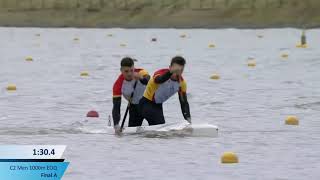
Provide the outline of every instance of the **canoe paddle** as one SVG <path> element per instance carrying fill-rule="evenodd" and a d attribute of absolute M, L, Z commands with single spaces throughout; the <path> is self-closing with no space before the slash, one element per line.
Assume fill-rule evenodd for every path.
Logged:
<path fill-rule="evenodd" d="M 137 83 L 139 80 L 136 80 L 136 81 L 133 87 L 133 92 L 132 92 L 128 101 L 128 103 L 125 113 L 124 117 L 121 124 L 120 131 L 122 133 L 124 126 L 124 125 L 127 115 L 128 114 L 131 103 L 131 99 L 133 98 L 134 93 Z"/>

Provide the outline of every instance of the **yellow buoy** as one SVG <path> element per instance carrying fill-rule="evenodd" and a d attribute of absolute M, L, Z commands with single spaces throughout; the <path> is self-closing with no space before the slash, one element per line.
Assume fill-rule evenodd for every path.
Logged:
<path fill-rule="evenodd" d="M 186 34 L 182 34 L 181 33 L 180 38 L 186 38 L 188 36 Z"/>
<path fill-rule="evenodd" d="M 33 58 L 30 56 L 29 56 L 24 59 L 27 61 L 33 61 Z"/>
<path fill-rule="evenodd" d="M 211 77 L 210 75 L 210 79 L 216 80 L 220 79 L 220 78 L 219 74 L 214 73 L 214 75 L 213 73 Z"/>
<path fill-rule="evenodd" d="M 209 44 L 208 47 L 211 48 L 215 48 L 215 45 L 213 44 Z"/>
<path fill-rule="evenodd" d="M 286 59 L 287 57 L 288 59 L 289 55 L 285 53 L 281 55 L 281 57 Z"/>
<path fill-rule="evenodd" d="M 81 76 L 89 76 L 89 72 L 87 71 L 82 71 L 80 75 Z"/>
<path fill-rule="evenodd" d="M 223 153 L 223 154 L 221 158 L 221 163 L 237 163 L 239 162 L 238 157 L 234 152 L 227 152 Z"/>
<path fill-rule="evenodd" d="M 299 125 L 299 121 L 297 117 L 295 116 L 288 116 L 285 122 L 286 125 Z"/>
<path fill-rule="evenodd" d="M 249 60 L 247 65 L 250 67 L 255 67 L 256 65 L 256 61 L 254 59 L 250 59 L 252 60 Z"/>
<path fill-rule="evenodd" d="M 7 86 L 7 90 L 10 91 L 16 91 L 16 89 L 17 89 L 15 84 L 10 84 Z"/>
<path fill-rule="evenodd" d="M 127 45 L 123 43 L 119 45 L 122 47 L 126 47 Z"/>
<path fill-rule="evenodd" d="M 308 45 L 306 44 L 297 44 L 296 47 L 299 48 L 308 48 Z"/>

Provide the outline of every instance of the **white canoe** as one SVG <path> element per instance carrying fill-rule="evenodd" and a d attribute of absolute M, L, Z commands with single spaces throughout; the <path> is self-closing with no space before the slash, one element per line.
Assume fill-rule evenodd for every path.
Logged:
<path fill-rule="evenodd" d="M 180 136 L 203 137 L 218 137 L 218 127 L 214 125 L 208 124 L 189 124 L 188 122 L 184 121 L 185 122 L 177 123 L 165 124 L 152 126 L 130 127 L 126 127 L 123 131 L 123 135 L 140 135 L 148 137 L 169 137 Z M 86 121 L 82 126 L 78 128 L 81 132 L 88 133 L 99 133 L 114 134 L 114 128 L 106 125 L 105 120 L 102 125 L 99 119 L 98 121 L 94 120 L 91 121 Z"/>

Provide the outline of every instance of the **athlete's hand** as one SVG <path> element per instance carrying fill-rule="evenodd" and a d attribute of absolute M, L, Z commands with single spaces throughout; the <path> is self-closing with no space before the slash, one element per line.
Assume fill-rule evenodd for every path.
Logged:
<path fill-rule="evenodd" d="M 181 73 L 183 69 L 183 67 L 179 65 L 175 64 L 173 64 L 170 68 L 170 72 L 173 74 L 181 74 Z"/>
<path fill-rule="evenodd" d="M 136 72 L 134 72 L 134 76 L 133 74 L 135 80 L 138 80 L 143 78 L 142 75 Z"/>
<path fill-rule="evenodd" d="M 120 136 L 122 133 L 120 129 L 121 129 L 119 125 L 115 125 L 114 127 L 115 133 L 116 135 Z"/>
<path fill-rule="evenodd" d="M 186 118 L 186 122 L 187 120 L 191 125 L 192 121 L 191 123 L 191 117 L 187 117 L 189 118 Z"/>

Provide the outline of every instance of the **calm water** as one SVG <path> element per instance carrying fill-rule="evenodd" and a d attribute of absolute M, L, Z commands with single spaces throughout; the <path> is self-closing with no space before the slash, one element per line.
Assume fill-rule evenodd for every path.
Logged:
<path fill-rule="evenodd" d="M 136 179 L 168 180 L 181 179 L 210 180 L 214 179 L 269 180 L 320 180 L 320 79 L 320 30 L 316 29 L 307 32 L 310 49 L 295 49 L 301 32 L 295 29 L 242 30 L 230 29 L 208 30 L 142 29 L 45 29 L 23 28 L 0 28 L 0 144 L 64 144 L 68 146 L 64 156 L 71 163 L 63 179 L 69 180 Z M 88 121 L 97 121 L 97 130 L 105 127 L 112 108 L 111 89 L 114 81 L 118 75 L 120 59 L 127 55 L 137 58 L 136 67 L 144 67 L 151 73 L 160 68 L 167 67 L 173 55 L 183 55 L 188 60 L 184 76 L 188 84 L 189 100 L 193 122 L 203 122 L 218 125 L 220 129 L 219 138 L 194 138 L 190 137 L 150 138 L 135 136 L 116 137 L 110 134 L 86 133 L 78 130 L 78 126 L 86 126 L 86 113 L 93 108 L 100 113 L 100 118 Z M 176 122 L 183 121 L 176 95 L 163 106 L 167 122 Z M 220 157 L 224 151 L 233 151 L 238 154 L 240 163 L 232 165 L 220 164 Z M 300 120 L 300 125 L 295 127 L 283 125 L 287 115 L 297 115 Z M 17 85 L 17 92 L 7 92 L 6 87 L 10 82 Z M 255 58 L 257 65 L 253 69 L 247 66 L 247 58 Z M 219 73 L 222 79 L 214 81 L 209 78 L 212 73 Z M 86 78 L 80 77 L 80 72 L 86 70 L 91 74 Z M 24 60 L 26 56 L 33 56 L 34 62 L 28 62 Z M 279 56 L 284 53 L 289 54 L 289 59 L 284 59 Z M 208 48 L 209 43 L 214 43 L 217 48 Z M 122 102 L 122 113 L 125 109 L 126 102 Z M 180 34 L 186 34 L 187 38 L 179 38 Z M 158 42 L 150 42 L 155 36 Z M 113 37 L 106 36 L 112 32 Z M 256 36 L 263 35 L 263 39 Z M 119 45 L 126 44 L 126 48 Z"/>

